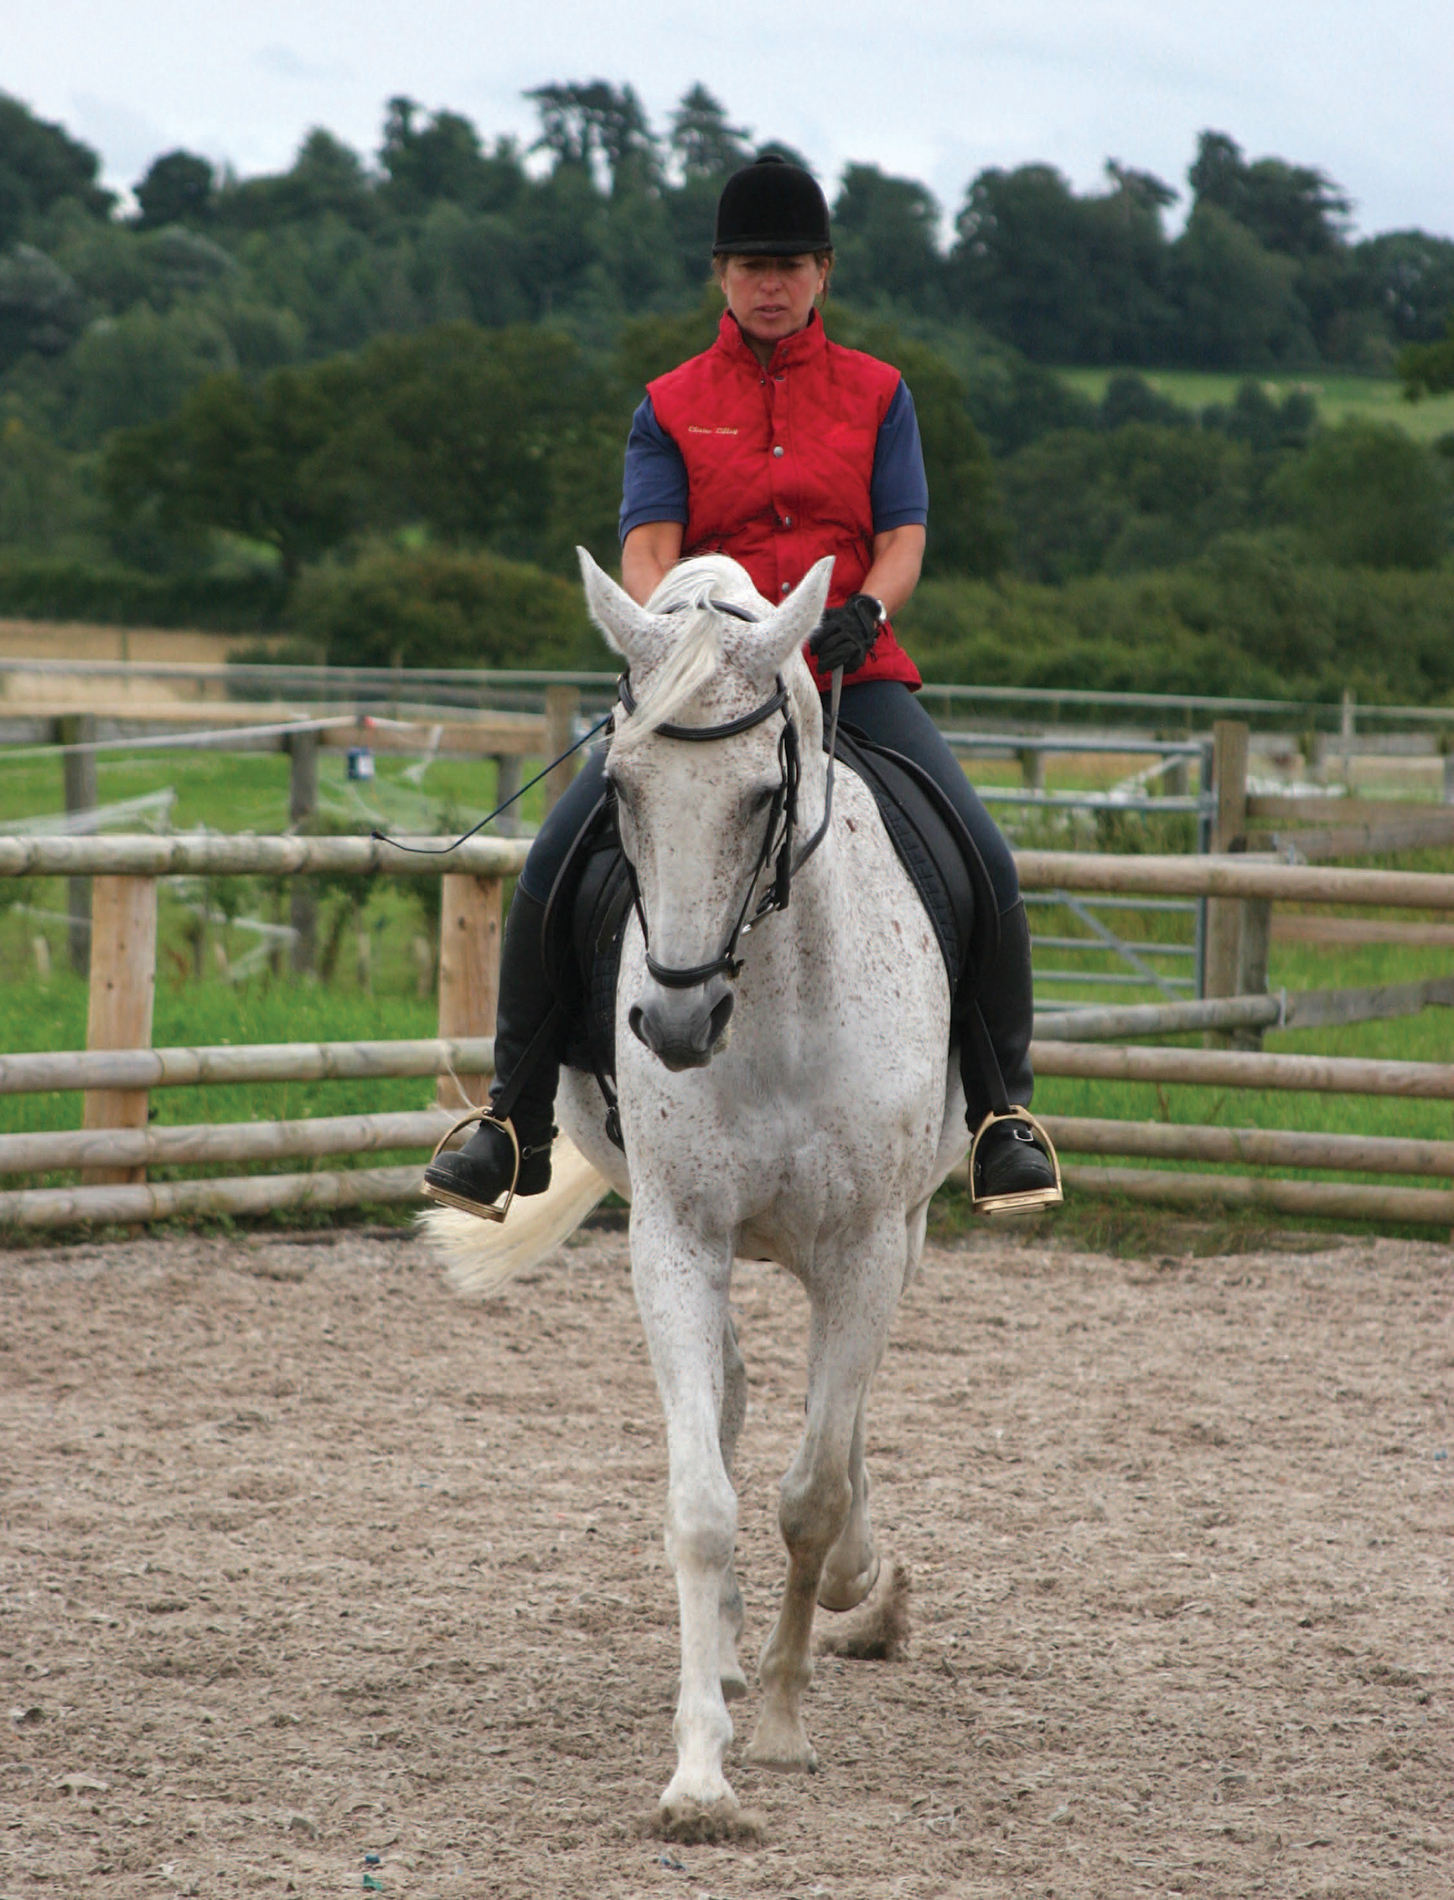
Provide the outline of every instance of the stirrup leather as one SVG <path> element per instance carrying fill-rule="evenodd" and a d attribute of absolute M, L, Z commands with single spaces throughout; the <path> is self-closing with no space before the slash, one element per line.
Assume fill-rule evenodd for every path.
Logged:
<path fill-rule="evenodd" d="M 1014 1104 L 1002 1112 L 989 1111 L 981 1122 L 972 1140 L 968 1162 L 972 1213 L 988 1215 L 1021 1213 L 1061 1204 L 1064 1200 L 1059 1160 L 1055 1148 L 1042 1124 L 1027 1108 Z M 976 1185 L 976 1162 L 982 1141 L 990 1128 L 1007 1121 L 1022 1121 L 1033 1130 L 1053 1168 L 1055 1177 L 1053 1185 L 1004 1193 L 980 1195 Z"/>
<path fill-rule="evenodd" d="M 503 1202 L 497 1205 L 473 1200 L 424 1180 L 421 1192 L 428 1199 L 489 1221 L 504 1222 L 512 1205 L 519 1177 L 522 1155 L 519 1139 L 511 1120 L 497 1118 L 486 1108 L 478 1108 L 460 1118 L 444 1134 L 436 1145 L 431 1158 L 431 1164 L 453 1138 L 463 1130 L 475 1124 L 488 1124 L 508 1134 L 514 1153 L 514 1173 Z"/>

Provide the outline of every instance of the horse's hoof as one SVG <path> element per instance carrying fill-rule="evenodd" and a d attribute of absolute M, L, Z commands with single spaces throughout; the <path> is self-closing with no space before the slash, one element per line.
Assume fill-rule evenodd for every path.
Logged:
<path fill-rule="evenodd" d="M 669 1790 L 663 1795 L 650 1831 L 656 1838 L 681 1844 L 717 1844 L 758 1840 L 762 1837 L 763 1824 L 760 1816 L 742 1808 L 728 1787 L 725 1797 L 703 1803 L 686 1794 L 672 1797 Z"/>
<path fill-rule="evenodd" d="M 841 1613 L 857 1608 L 871 1593 L 878 1579 L 881 1559 L 875 1550 L 867 1568 L 851 1578 L 844 1580 L 831 1577 L 825 1572 L 821 1581 L 817 1599 L 819 1606 L 828 1611 Z"/>
<path fill-rule="evenodd" d="M 816 1773 L 818 1765 L 817 1755 L 809 1742 L 801 1721 L 764 1712 L 744 1757 L 748 1764 L 778 1771 Z"/>
<path fill-rule="evenodd" d="M 746 1695 L 748 1690 L 747 1679 L 740 1665 L 735 1662 L 723 1668 L 720 1677 L 721 1690 L 724 1700 L 729 1701 L 740 1699 Z"/>
<path fill-rule="evenodd" d="M 911 1586 L 909 1574 L 903 1563 L 895 1560 L 890 1571 L 847 1625 L 838 1625 L 824 1635 L 818 1645 L 818 1653 L 839 1656 L 849 1659 L 897 1661 L 904 1655 L 911 1630 L 910 1604 Z"/>

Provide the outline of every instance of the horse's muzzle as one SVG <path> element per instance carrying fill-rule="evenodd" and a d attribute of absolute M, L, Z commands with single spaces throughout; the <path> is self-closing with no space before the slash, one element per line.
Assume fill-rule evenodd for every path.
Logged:
<path fill-rule="evenodd" d="M 668 989 L 649 979 L 638 1002 L 629 1010 L 628 1021 L 632 1032 L 672 1073 L 705 1066 L 724 1044 L 735 1000 L 726 979 L 719 975 L 689 990 Z"/>

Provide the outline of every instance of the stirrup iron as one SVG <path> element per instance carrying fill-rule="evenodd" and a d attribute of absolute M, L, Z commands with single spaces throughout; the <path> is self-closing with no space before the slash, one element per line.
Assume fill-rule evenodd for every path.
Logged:
<path fill-rule="evenodd" d="M 1042 1123 L 1024 1106 L 1012 1105 L 1003 1111 L 992 1110 L 987 1113 L 974 1134 L 968 1160 L 972 1213 L 985 1215 L 1018 1214 L 1062 1204 L 1064 1198 L 1058 1154 Z M 976 1186 L 976 1161 L 984 1137 L 994 1126 L 1007 1121 L 1021 1121 L 1033 1130 L 1054 1171 L 1054 1185 L 1003 1193 L 981 1195 Z"/>
<path fill-rule="evenodd" d="M 514 1153 L 514 1174 L 502 1203 L 496 1204 L 474 1201 L 424 1180 L 421 1193 L 430 1200 L 488 1221 L 504 1222 L 512 1204 L 519 1178 L 522 1156 L 519 1139 L 511 1120 L 494 1116 L 488 1108 L 477 1108 L 458 1119 L 440 1138 L 431 1157 L 431 1164 L 458 1133 L 474 1124 L 488 1124 L 508 1134 Z"/>

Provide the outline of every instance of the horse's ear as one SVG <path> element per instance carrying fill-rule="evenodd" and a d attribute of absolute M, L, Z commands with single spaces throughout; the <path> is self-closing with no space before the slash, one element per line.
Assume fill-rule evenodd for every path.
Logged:
<path fill-rule="evenodd" d="M 578 546 L 576 550 L 580 564 L 587 603 L 592 618 L 613 650 L 629 659 L 633 645 L 640 646 L 642 639 L 656 624 L 655 617 L 644 610 L 600 568 L 586 549 Z"/>
<path fill-rule="evenodd" d="M 753 648 L 778 668 L 807 640 L 821 620 L 829 589 L 834 562 L 832 556 L 825 556 L 812 567 L 793 593 L 758 629 Z"/>

